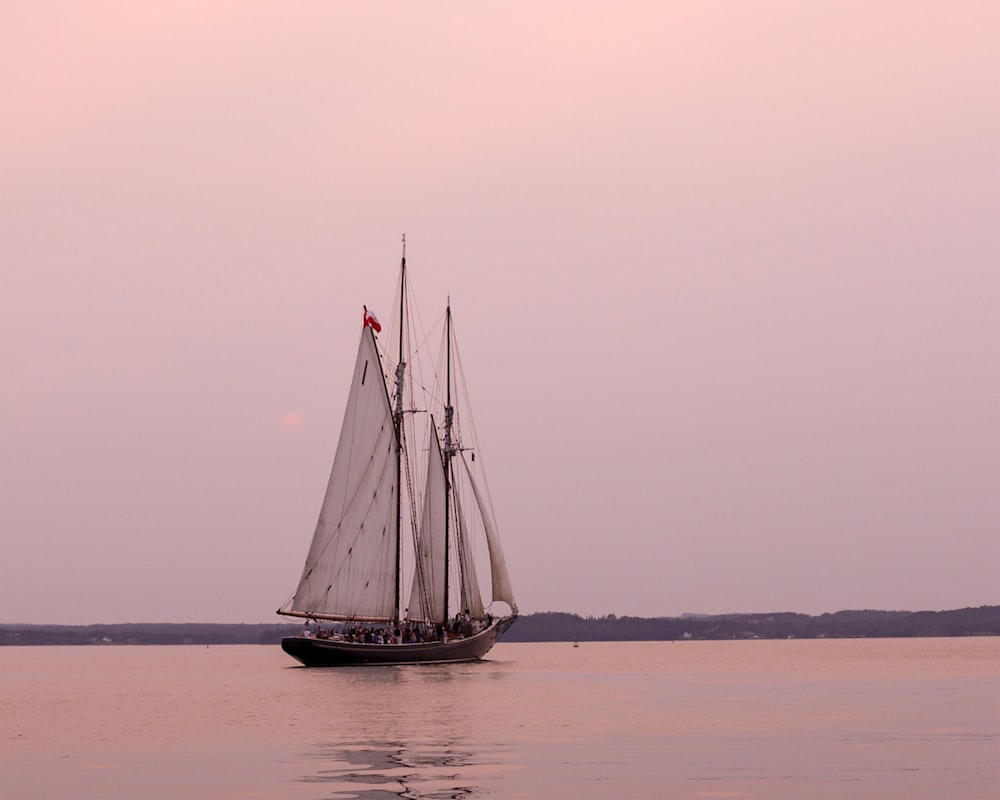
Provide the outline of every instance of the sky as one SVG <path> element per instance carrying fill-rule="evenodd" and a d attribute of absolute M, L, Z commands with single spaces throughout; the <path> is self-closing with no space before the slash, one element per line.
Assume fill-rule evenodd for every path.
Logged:
<path fill-rule="evenodd" d="M 84 624 L 123 622 L 267 622 L 295 589 L 323 497 L 356 353 L 362 305 L 389 317 L 405 231 L 408 273 L 422 309 L 451 300 L 506 556 L 521 612 L 671 616 L 687 613 L 946 609 L 1000 603 L 1000 50 L 1000 4 L 911 0 L 471 3 L 13 2 L 0 9 L 0 364 L 0 622 Z"/>

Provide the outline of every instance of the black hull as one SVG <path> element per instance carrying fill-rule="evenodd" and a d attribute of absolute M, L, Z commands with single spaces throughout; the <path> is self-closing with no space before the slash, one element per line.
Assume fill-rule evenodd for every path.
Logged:
<path fill-rule="evenodd" d="M 357 666 L 446 663 L 456 663 L 476 661 L 484 657 L 495 643 L 499 634 L 507 629 L 513 621 L 505 619 L 497 622 L 474 636 L 442 642 L 438 641 L 406 644 L 378 644 L 354 643 L 300 636 L 284 637 L 281 642 L 282 650 L 308 667 Z"/>

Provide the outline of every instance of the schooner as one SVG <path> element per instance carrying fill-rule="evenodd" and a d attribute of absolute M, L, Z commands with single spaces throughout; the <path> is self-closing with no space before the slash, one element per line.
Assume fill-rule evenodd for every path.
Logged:
<path fill-rule="evenodd" d="M 387 337 L 396 346 L 381 350 L 379 336 L 383 328 L 373 313 L 364 306 L 360 341 L 341 431 L 325 496 L 297 589 L 277 613 L 305 619 L 301 633 L 282 639 L 283 650 L 307 666 L 361 665 L 472 661 L 482 659 L 518 614 L 504 557 L 468 406 L 449 299 L 444 313 L 441 351 L 435 365 L 425 367 L 427 338 L 418 338 L 408 296 L 405 236 L 398 286 L 398 311 Z M 489 561 L 489 602 L 484 602 L 477 564 Z M 414 360 L 415 344 L 422 356 Z"/>

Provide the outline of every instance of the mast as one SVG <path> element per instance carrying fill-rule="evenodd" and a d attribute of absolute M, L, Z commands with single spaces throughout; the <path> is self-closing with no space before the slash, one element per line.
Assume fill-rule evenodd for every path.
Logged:
<path fill-rule="evenodd" d="M 450 298 L 446 310 L 446 403 L 444 411 L 444 434 L 443 465 L 445 476 L 445 543 L 444 552 L 445 556 L 444 569 L 444 621 L 447 625 L 449 594 L 449 545 L 450 511 L 450 495 L 452 486 L 451 475 L 451 464 L 454 448 L 452 437 L 453 415 L 454 411 L 451 400 L 451 354 L 452 344 Z"/>
<path fill-rule="evenodd" d="M 403 359 L 404 349 L 405 321 L 404 317 L 405 305 L 405 272 L 406 268 L 405 249 L 405 232 L 402 236 L 402 252 L 400 274 L 400 325 L 396 374 L 395 408 L 393 415 L 397 451 L 396 468 L 395 528 L 395 595 L 394 622 L 399 625 L 401 618 L 401 587 L 402 577 L 401 559 L 402 537 L 401 533 L 402 523 L 401 480 L 403 449 L 403 394 L 405 363 Z"/>

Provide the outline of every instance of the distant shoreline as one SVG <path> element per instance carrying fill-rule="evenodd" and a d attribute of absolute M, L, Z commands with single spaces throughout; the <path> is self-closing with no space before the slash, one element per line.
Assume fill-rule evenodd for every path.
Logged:
<path fill-rule="evenodd" d="M 623 616 L 586 617 L 562 612 L 543 612 L 525 615 L 502 637 L 506 642 L 610 641 L 673 641 L 696 640 L 938 637 L 1000 635 L 1000 606 L 982 606 L 945 611 L 844 611 L 813 616 L 791 612 L 646 618 Z M 131 623 L 123 624 L 70 625 L 0 624 L 0 646 L 69 645 L 173 645 L 278 644 L 283 636 L 291 635 L 301 629 L 299 624 L 157 623 Z"/>

